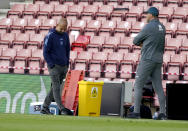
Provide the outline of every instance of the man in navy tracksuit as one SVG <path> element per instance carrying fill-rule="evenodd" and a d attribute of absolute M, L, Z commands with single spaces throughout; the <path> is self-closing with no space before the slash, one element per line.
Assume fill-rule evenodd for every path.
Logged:
<path fill-rule="evenodd" d="M 42 114 L 51 114 L 49 110 L 49 106 L 53 99 L 54 99 L 57 104 L 60 111 L 62 115 L 72 115 L 72 112 L 68 109 L 64 107 L 61 101 L 60 90 L 60 88 L 64 78 L 65 78 L 68 70 L 69 65 L 70 49 L 69 35 L 65 32 L 67 29 L 67 21 L 65 18 L 61 18 L 55 28 L 50 30 L 48 34 L 45 36 L 44 41 L 44 47 L 43 52 L 44 58 L 47 63 L 48 69 L 51 79 L 51 88 L 48 94 L 45 99 L 42 110 L 41 111 Z"/>
<path fill-rule="evenodd" d="M 134 112 L 129 114 L 128 117 L 131 118 L 139 118 L 140 116 L 140 107 L 142 95 L 142 90 L 146 81 L 149 76 L 151 76 L 152 82 L 153 87 L 158 96 L 160 105 L 160 113 L 158 119 L 166 119 L 165 100 L 166 102 L 164 92 L 162 86 L 161 73 L 161 69 L 163 61 L 163 57 L 165 44 L 165 36 L 166 30 L 163 24 L 159 22 L 158 18 L 159 12 L 157 8 L 153 7 L 151 7 L 147 12 L 147 21 L 148 23 L 140 32 L 134 39 L 133 43 L 138 46 L 142 46 L 141 53 L 141 59 L 137 69 L 136 75 L 136 79 L 134 87 L 134 94 L 135 92 L 134 101 Z"/>

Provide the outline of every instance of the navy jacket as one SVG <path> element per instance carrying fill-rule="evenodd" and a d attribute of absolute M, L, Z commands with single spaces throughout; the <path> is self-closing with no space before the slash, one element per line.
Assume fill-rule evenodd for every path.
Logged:
<path fill-rule="evenodd" d="M 43 54 L 45 61 L 46 59 L 47 64 L 51 69 L 55 64 L 63 66 L 67 65 L 67 66 L 69 65 L 70 51 L 70 43 L 68 34 L 66 32 L 62 33 L 62 34 L 58 32 L 54 29 L 51 29 L 46 36 L 45 35 L 44 42 Z"/>

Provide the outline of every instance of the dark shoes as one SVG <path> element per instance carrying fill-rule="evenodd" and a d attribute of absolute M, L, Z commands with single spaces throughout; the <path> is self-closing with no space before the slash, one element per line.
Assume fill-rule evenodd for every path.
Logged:
<path fill-rule="evenodd" d="M 132 112 L 128 114 L 127 117 L 127 118 L 136 119 L 140 119 L 140 113 L 139 113 Z"/>
<path fill-rule="evenodd" d="M 164 113 L 160 113 L 157 118 L 157 120 L 166 120 L 167 118 L 165 114 Z"/>
<path fill-rule="evenodd" d="M 43 109 L 39 112 L 42 114 L 51 115 L 53 115 L 53 112 L 52 114 L 48 108 L 41 108 Z"/>
<path fill-rule="evenodd" d="M 61 111 L 61 115 L 73 115 L 73 112 L 67 108 L 63 108 Z"/>

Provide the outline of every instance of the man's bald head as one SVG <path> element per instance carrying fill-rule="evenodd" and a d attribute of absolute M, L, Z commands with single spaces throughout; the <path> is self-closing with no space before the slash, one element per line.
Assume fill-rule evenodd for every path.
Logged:
<path fill-rule="evenodd" d="M 56 30 L 61 33 L 67 31 L 67 25 L 68 23 L 66 18 L 61 18 L 60 20 L 59 18 L 57 25 L 56 26 Z"/>

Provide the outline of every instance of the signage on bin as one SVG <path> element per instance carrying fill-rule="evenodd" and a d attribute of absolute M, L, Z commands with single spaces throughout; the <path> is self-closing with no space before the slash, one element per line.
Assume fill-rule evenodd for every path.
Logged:
<path fill-rule="evenodd" d="M 91 90 L 91 96 L 92 98 L 96 98 L 98 95 L 98 88 L 97 87 L 93 87 Z"/>

